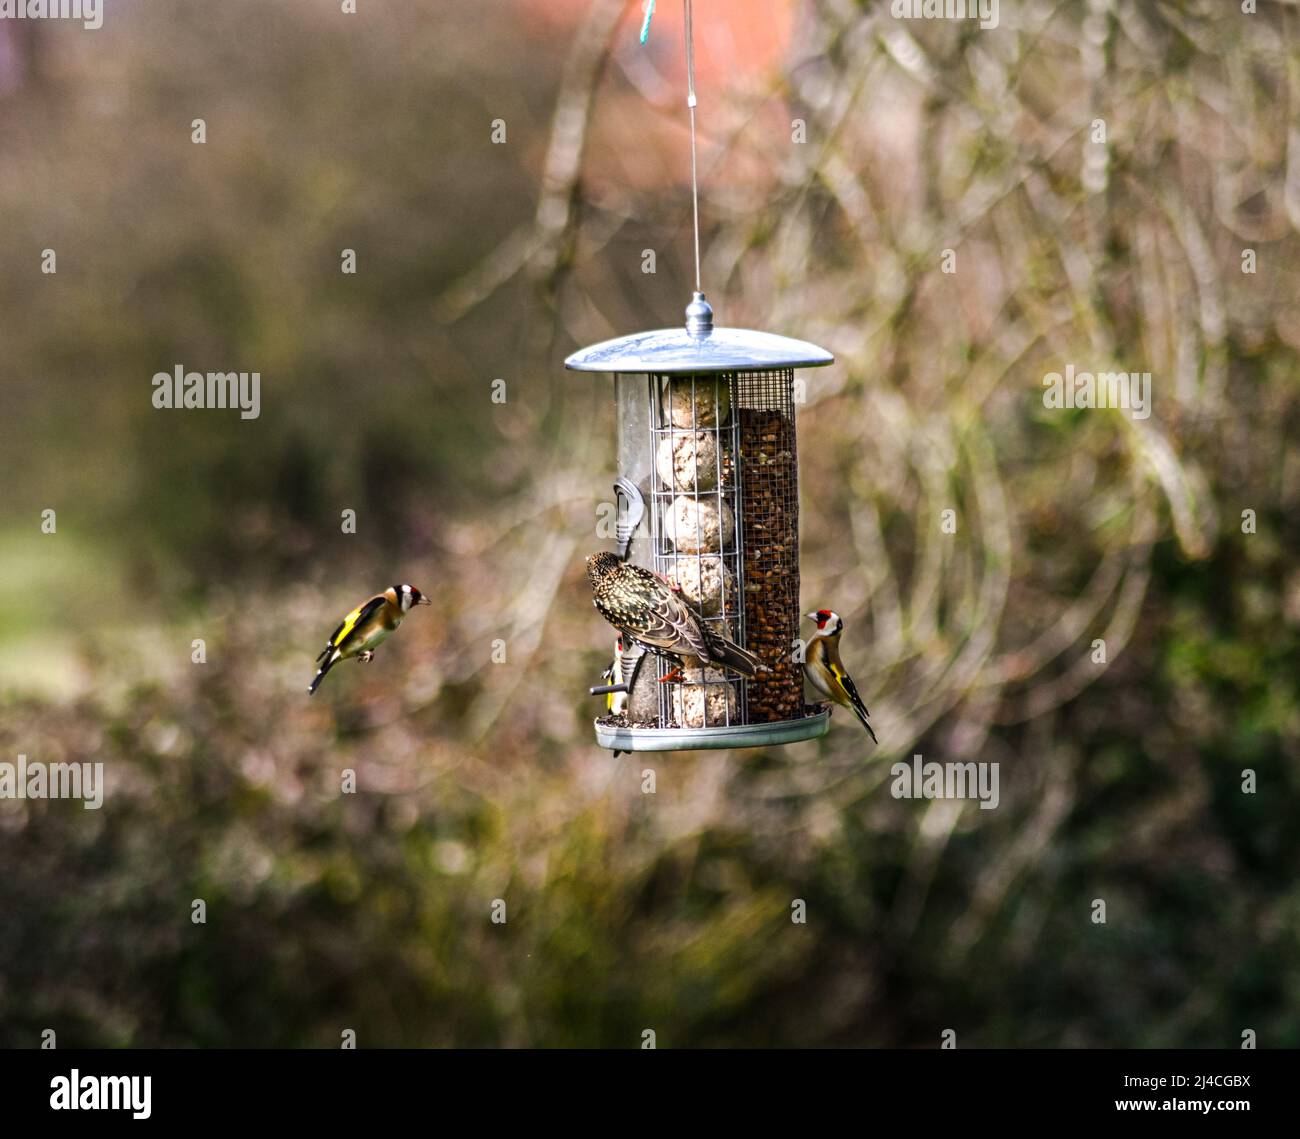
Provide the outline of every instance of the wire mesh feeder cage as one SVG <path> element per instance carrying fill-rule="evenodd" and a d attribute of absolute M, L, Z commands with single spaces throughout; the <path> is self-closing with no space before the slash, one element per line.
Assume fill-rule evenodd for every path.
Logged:
<path fill-rule="evenodd" d="M 565 361 L 568 369 L 614 374 L 618 420 L 619 491 L 623 506 L 636 499 L 635 512 L 620 511 L 620 555 L 657 573 L 676 589 L 704 623 L 759 656 L 769 670 L 748 681 L 722 667 L 688 661 L 678 679 L 668 679 L 674 663 L 624 644 L 613 677 L 617 683 L 592 692 L 625 691 L 612 713 L 595 721 L 597 743 L 616 751 L 730 748 L 788 743 L 824 735 L 829 714 L 804 706 L 802 669 L 793 654 L 800 623 L 797 458 L 793 370 L 831 364 L 834 357 L 813 344 L 758 331 L 712 327 L 712 309 L 698 291 L 687 311 L 686 327 L 631 335 L 577 351 Z"/>

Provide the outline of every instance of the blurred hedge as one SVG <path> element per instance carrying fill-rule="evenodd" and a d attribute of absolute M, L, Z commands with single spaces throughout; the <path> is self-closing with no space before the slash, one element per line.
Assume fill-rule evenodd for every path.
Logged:
<path fill-rule="evenodd" d="M 348 26 L 328 4 L 123 6 L 95 41 L 51 29 L 40 72 L 0 100 L 0 307 L 5 324 L 0 652 L 6 663 L 0 757 L 105 762 L 111 794 L 99 813 L 72 803 L 0 802 L 0 1044 L 29 1047 L 48 1026 L 68 1045 L 335 1045 L 346 1027 L 365 1045 L 618 1045 L 785 1044 L 933 1045 L 946 1027 L 965 1045 L 1235 1046 L 1250 1027 L 1264 1046 L 1297 1046 L 1300 603 L 1296 243 L 1290 14 L 1123 2 L 1004 5 L 998 31 L 891 20 L 887 3 L 801 4 L 783 69 L 713 90 L 704 135 L 706 283 L 725 323 L 759 325 L 828 344 L 839 365 L 811 376 L 800 422 L 804 599 L 846 615 L 845 653 L 883 740 L 874 758 L 842 715 L 826 740 L 776 751 L 613 759 L 590 744 L 591 684 L 609 648 L 579 570 L 613 466 L 609 391 L 558 366 L 571 345 L 674 320 L 688 290 L 675 44 L 634 45 L 635 7 L 599 2 L 571 29 L 507 5 L 406 5 Z M 340 612 L 371 590 L 404 578 L 436 595 L 366 669 L 341 668 L 309 702 L 310 658 Z M 151 410 L 149 376 L 177 364 L 262 371 L 264 412 L 256 423 Z M 893 800 L 887 764 L 910 755 L 1000 762 L 1002 807 Z M 1153 417 L 1044 410 L 1040 378 L 1063 365 L 1153 372 Z M 33 519 L 57 505 L 59 535 L 35 541 Z M 492 148 L 486 123 L 508 120 L 512 143 Z M 59 274 L 38 275 L 44 247 L 59 249 Z M 339 274 L 340 249 L 358 249 L 359 274 Z M 343 507 L 359 510 L 358 535 L 338 532 Z M 644 248 L 661 250 L 659 274 L 639 272 Z M 196 116 L 208 118 L 207 146 L 188 141 Z"/>

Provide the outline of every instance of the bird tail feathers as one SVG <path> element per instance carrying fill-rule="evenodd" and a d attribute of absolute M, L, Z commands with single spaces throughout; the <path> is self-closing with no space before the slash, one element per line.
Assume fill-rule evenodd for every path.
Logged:
<path fill-rule="evenodd" d="M 308 689 L 309 695 L 313 695 L 330 669 L 336 664 L 339 658 L 336 656 L 331 659 L 327 659 L 317 672 Z"/>
<path fill-rule="evenodd" d="M 870 735 L 873 743 L 879 743 L 873 729 L 868 720 L 867 710 L 860 700 L 854 700 L 850 705 L 853 711 Z"/>
<path fill-rule="evenodd" d="M 758 656 L 730 641 L 720 639 L 715 648 L 715 660 L 732 668 L 748 679 L 754 679 L 757 673 L 770 671 Z"/>

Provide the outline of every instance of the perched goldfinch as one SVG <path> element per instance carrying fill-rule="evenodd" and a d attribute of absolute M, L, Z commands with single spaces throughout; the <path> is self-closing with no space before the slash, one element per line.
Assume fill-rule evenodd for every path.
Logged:
<path fill-rule="evenodd" d="M 805 676 L 814 688 L 829 699 L 852 710 L 871 736 L 873 742 L 878 742 L 868 719 L 869 713 L 840 658 L 839 644 L 843 626 L 843 620 L 833 611 L 821 609 L 805 617 L 816 622 L 818 631 L 807 644 L 804 666 Z"/>
<path fill-rule="evenodd" d="M 613 659 L 609 667 L 603 675 L 609 685 L 620 685 L 624 683 L 623 666 L 623 643 L 621 636 L 616 639 Z M 606 695 L 606 705 L 608 713 L 616 716 L 624 714 L 628 701 L 628 692 L 611 692 Z"/>
<path fill-rule="evenodd" d="M 309 694 L 314 693 L 329 670 L 340 661 L 355 657 L 361 664 L 372 660 L 375 648 L 399 626 L 407 613 L 416 604 L 432 604 L 419 590 L 406 583 L 391 587 L 361 604 L 343 619 L 317 658 L 319 668 L 308 690 Z"/>
<path fill-rule="evenodd" d="M 613 658 L 609 667 L 603 676 L 610 685 L 621 685 L 625 683 L 623 664 L 623 641 L 621 635 L 616 638 Z M 606 706 L 608 715 L 619 716 L 625 714 L 630 694 L 626 691 L 611 692 L 606 695 Z M 613 758 L 618 759 L 624 752 L 613 750 Z"/>

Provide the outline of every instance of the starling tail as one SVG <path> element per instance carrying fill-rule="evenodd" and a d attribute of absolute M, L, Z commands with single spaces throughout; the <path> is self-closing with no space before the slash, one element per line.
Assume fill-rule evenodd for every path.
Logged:
<path fill-rule="evenodd" d="M 751 652 L 722 637 L 712 637 L 711 641 L 714 652 L 713 661 L 725 664 L 749 679 L 754 679 L 759 671 L 768 671 L 759 658 Z"/>

